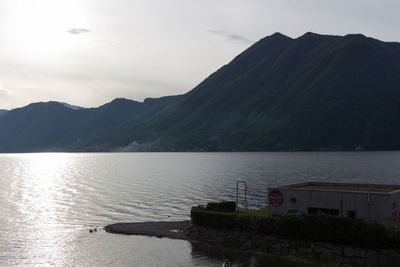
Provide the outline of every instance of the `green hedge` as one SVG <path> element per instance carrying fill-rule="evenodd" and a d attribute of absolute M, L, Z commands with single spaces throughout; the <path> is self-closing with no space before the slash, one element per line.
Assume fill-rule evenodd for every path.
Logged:
<path fill-rule="evenodd" d="M 268 235 L 272 235 L 283 238 L 295 240 L 301 240 L 325 242 L 333 243 L 341 245 L 350 245 L 368 248 L 400 248 L 400 237 L 398 233 L 390 231 L 384 226 L 378 223 L 368 223 L 362 220 L 343 217 L 339 217 L 331 216 L 327 217 L 308 214 L 301 217 L 285 216 L 278 216 L 270 217 L 241 214 L 234 212 L 218 212 L 206 210 L 204 207 L 193 207 L 191 211 L 191 220 L 194 225 L 203 226 L 225 230 L 230 230 L 235 229 L 239 231 L 248 230 Z"/>
<path fill-rule="evenodd" d="M 236 215 L 235 213 L 224 212 L 208 211 L 203 208 L 199 207 L 194 207 L 191 211 L 191 220 L 193 224 L 203 226 L 220 229 L 225 230 L 230 230 L 236 227 L 235 221 Z"/>
<path fill-rule="evenodd" d="M 220 202 L 216 203 L 215 202 L 209 203 L 208 202 L 205 208 L 205 209 L 209 211 L 228 212 L 235 212 L 236 210 L 236 202 L 232 201 L 222 201 L 224 202 Z"/>

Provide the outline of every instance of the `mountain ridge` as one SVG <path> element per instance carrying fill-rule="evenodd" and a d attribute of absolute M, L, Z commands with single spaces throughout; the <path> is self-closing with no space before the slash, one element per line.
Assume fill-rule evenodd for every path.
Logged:
<path fill-rule="evenodd" d="M 232 61 L 218 69 L 193 89 L 182 95 L 146 99 L 142 102 L 124 99 L 116 99 L 97 108 L 63 111 L 58 107 L 65 124 L 54 128 L 63 129 L 66 136 L 58 135 L 56 129 L 45 140 L 54 140 L 47 147 L 70 151 L 125 151 L 130 149 L 137 151 L 258 151 L 281 150 L 325 150 L 400 149 L 400 142 L 397 137 L 400 133 L 400 79 L 397 74 L 400 70 L 400 43 L 384 42 L 359 34 L 350 34 L 343 36 L 308 33 L 294 39 L 278 33 L 265 37 L 235 57 Z M 10 125 L 21 130 L 35 133 L 31 142 L 40 144 L 44 148 L 39 129 L 46 133 L 47 127 L 57 125 L 56 120 L 42 116 L 42 120 L 31 118 L 38 125 L 35 129 L 19 127 L 16 118 L 13 126 L 9 118 L 15 113 L 13 109 L 0 117 L 0 131 Z M 18 136 L 10 130 L 0 134 L 0 152 L 8 151 L 18 146 L 17 151 L 31 150 L 18 144 Z"/>

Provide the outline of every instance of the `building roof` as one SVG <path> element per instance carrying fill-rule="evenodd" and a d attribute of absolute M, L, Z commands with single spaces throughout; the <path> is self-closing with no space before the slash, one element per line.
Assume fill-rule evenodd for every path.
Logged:
<path fill-rule="evenodd" d="M 364 192 L 370 192 L 389 193 L 400 190 L 400 185 L 393 185 L 371 184 L 365 184 L 343 183 L 339 183 L 317 182 L 310 182 L 306 183 L 294 184 L 278 187 L 281 188 L 286 188 L 304 190 L 313 190 L 336 191 L 343 191 Z"/>

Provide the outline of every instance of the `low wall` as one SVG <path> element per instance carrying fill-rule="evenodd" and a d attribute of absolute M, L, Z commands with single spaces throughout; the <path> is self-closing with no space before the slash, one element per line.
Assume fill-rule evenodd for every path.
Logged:
<path fill-rule="evenodd" d="M 253 232 L 245 231 L 229 231 L 197 226 L 192 226 L 187 232 L 189 239 L 202 241 L 216 245 L 221 244 L 248 249 L 260 251 L 268 253 L 285 254 L 297 257 L 316 259 L 321 261 L 334 262 L 346 264 L 352 263 L 361 265 L 378 266 L 400 266 L 400 252 L 395 250 L 388 250 L 384 249 L 378 250 L 373 250 L 344 246 L 339 246 L 331 244 L 319 242 L 299 241 L 290 241 L 277 238 L 273 236 L 261 235 Z"/>

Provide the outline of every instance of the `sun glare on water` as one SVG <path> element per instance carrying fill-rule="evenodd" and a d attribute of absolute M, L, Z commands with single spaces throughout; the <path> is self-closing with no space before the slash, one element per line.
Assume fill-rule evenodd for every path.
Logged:
<path fill-rule="evenodd" d="M 7 39 L 12 49 L 23 56 L 36 58 L 34 57 L 52 56 L 56 56 L 81 44 L 83 38 L 81 33 L 88 33 L 87 27 L 88 23 L 88 15 L 84 7 L 77 1 L 32 0 L 14 0 L 10 1 L 6 1 L 5 7 L 7 11 L 4 25 Z"/>
<path fill-rule="evenodd" d="M 67 178 L 62 175 L 64 169 L 74 162 L 68 154 L 50 153 L 43 153 L 41 154 L 28 154 L 20 156 L 24 158 L 27 163 L 27 178 L 21 186 L 21 195 L 22 199 L 19 212 L 25 215 L 22 217 L 26 220 L 25 224 L 29 225 L 34 231 L 25 233 L 25 238 L 29 248 L 22 257 L 39 258 L 42 254 L 57 255 L 56 262 L 63 262 L 64 251 L 68 245 L 69 229 L 64 225 L 67 221 L 64 203 L 66 203 L 68 197 L 65 191 L 68 187 L 66 183 Z M 26 231 L 22 228 L 21 231 Z"/>

